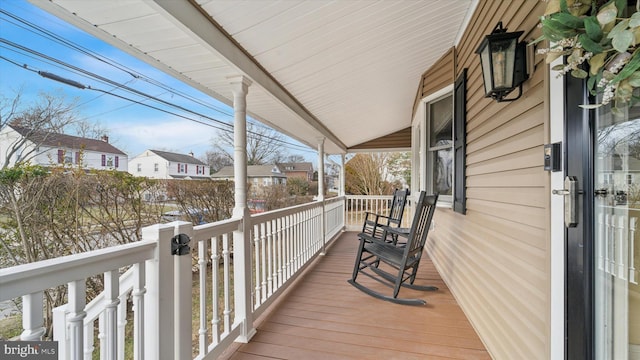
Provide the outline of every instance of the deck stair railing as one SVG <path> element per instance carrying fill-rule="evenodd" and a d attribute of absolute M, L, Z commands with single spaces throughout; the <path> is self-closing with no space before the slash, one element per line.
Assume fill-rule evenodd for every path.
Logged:
<path fill-rule="evenodd" d="M 142 241 L 0 270 L 0 301 L 23 297 L 23 329 L 20 340 L 40 340 L 45 332 L 43 316 L 44 291 L 55 286 L 67 286 L 68 303 L 54 310 L 54 340 L 58 341 L 59 359 L 91 359 L 97 350 L 101 359 L 125 359 L 125 326 L 131 320 L 133 340 L 131 353 L 134 359 L 190 358 L 215 359 L 234 341 L 244 341 L 253 328 L 253 320 L 258 317 L 316 256 L 324 252 L 326 245 L 344 229 L 345 198 L 339 197 L 260 214 L 243 219 L 233 219 L 195 226 L 185 222 L 155 225 L 142 229 Z M 102 276 L 105 290 L 86 305 L 86 280 L 95 276 Z M 172 256 L 172 243 L 177 241 L 180 234 L 189 240 L 187 256 Z M 97 322 L 99 344 L 97 349 L 94 343 L 94 333 Z M 249 284 L 250 289 L 238 288 L 238 284 Z M 243 244 L 249 251 L 238 251 Z M 198 319 L 194 330 L 192 318 Z"/>

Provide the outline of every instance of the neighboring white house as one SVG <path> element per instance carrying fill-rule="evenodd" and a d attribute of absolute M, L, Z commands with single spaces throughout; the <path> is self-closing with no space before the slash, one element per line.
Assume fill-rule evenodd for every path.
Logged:
<path fill-rule="evenodd" d="M 140 176 L 155 179 L 210 179 L 210 167 L 201 161 L 195 158 L 192 153 L 188 154 L 182 154 L 156 150 L 147 150 L 142 153 L 132 158 L 129 162 L 129 172 L 135 176 Z"/>
<path fill-rule="evenodd" d="M 281 171 L 277 165 L 269 164 L 271 165 L 249 165 L 247 168 L 247 173 L 248 183 L 258 186 L 267 186 L 275 184 L 286 184 L 287 175 Z M 212 178 L 218 180 L 234 180 L 234 170 L 233 166 L 225 166 L 215 173 L 211 175 Z"/>
<path fill-rule="evenodd" d="M 8 162 L 8 166 L 12 166 L 19 162 L 29 162 L 34 165 L 51 166 L 69 164 L 87 169 L 93 169 L 127 171 L 128 161 L 127 154 L 110 144 L 107 136 L 103 136 L 101 140 L 85 138 L 63 134 L 34 130 L 20 126 L 8 125 L 0 133 L 0 159 Z M 12 149 L 17 149 L 11 155 Z"/>

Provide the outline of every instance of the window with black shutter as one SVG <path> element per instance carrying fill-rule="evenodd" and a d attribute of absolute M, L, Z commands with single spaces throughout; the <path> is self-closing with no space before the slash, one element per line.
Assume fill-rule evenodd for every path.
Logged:
<path fill-rule="evenodd" d="M 466 175 L 465 171 L 466 165 L 466 79 L 467 69 L 465 68 L 456 80 L 454 87 L 454 168 L 454 180 L 453 207 L 454 211 L 464 214 L 466 213 Z"/>

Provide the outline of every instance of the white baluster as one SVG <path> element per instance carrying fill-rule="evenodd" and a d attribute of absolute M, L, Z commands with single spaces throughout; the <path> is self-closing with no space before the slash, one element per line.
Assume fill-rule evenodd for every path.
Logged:
<path fill-rule="evenodd" d="M 267 253 L 266 229 L 266 225 L 264 222 L 260 224 L 260 252 L 258 256 L 262 259 L 261 264 L 262 265 L 261 270 L 261 302 L 262 304 L 267 298 Z"/>
<path fill-rule="evenodd" d="M 614 217 L 610 214 L 606 214 L 605 217 L 606 230 L 605 243 L 605 262 L 606 266 L 605 269 L 607 273 L 611 272 L 613 252 L 612 248 L 613 248 L 614 239 L 612 238 L 613 234 L 612 217 Z"/>
<path fill-rule="evenodd" d="M 229 244 L 230 242 L 230 238 L 229 234 L 225 234 L 223 238 L 223 253 L 224 279 L 223 277 L 224 285 L 224 308 L 223 312 L 224 320 L 224 333 L 230 332 L 231 328 L 231 320 L 230 316 L 231 312 L 231 294 L 230 287 L 231 289 L 230 272 L 231 264 Z M 217 305 L 218 294 L 215 293 L 214 300 Z M 252 299 L 246 299 L 249 301 Z M 250 286 L 249 284 L 246 285 Z"/>
<path fill-rule="evenodd" d="M 84 308 L 86 304 L 86 286 L 84 278 L 83 280 L 78 280 L 68 283 L 69 313 L 68 321 L 69 323 L 70 349 L 70 360 L 76 360 L 83 359 L 84 331 L 84 319 L 86 315 Z"/>
<path fill-rule="evenodd" d="M 206 308 L 207 304 L 206 300 L 207 290 L 206 281 L 207 263 L 208 241 L 198 241 L 198 256 L 199 278 L 199 288 L 200 293 L 199 302 L 200 300 L 199 317 L 200 317 L 198 334 L 199 338 L 199 352 L 203 357 L 207 351 L 207 333 Z M 216 268 L 212 267 L 212 271 L 215 272 Z"/>
<path fill-rule="evenodd" d="M 600 213 L 598 216 L 598 239 L 602 239 L 598 243 L 598 249 L 597 266 L 599 270 L 604 270 L 605 258 L 605 240 L 604 242 L 606 231 L 606 225 L 604 219 L 604 214 Z"/>
<path fill-rule="evenodd" d="M 36 341 L 41 340 L 45 333 L 43 311 L 43 299 L 44 293 L 42 291 L 22 296 L 23 306 L 23 315 L 22 319 L 23 331 L 20 336 L 20 340 L 25 341 Z"/>
<path fill-rule="evenodd" d="M 630 218 L 629 235 L 629 281 L 634 284 L 638 285 L 638 281 L 636 277 L 635 260 L 635 235 L 637 224 L 637 218 L 635 217 Z"/>
<path fill-rule="evenodd" d="M 219 283 L 220 254 L 218 252 L 219 246 L 223 236 L 219 236 L 211 239 L 211 248 L 212 270 L 212 299 L 213 315 L 211 323 L 212 327 L 212 334 L 213 344 L 218 344 L 220 340 L 220 334 L 219 327 L 220 319 L 218 299 L 219 289 L 220 288 Z M 226 233 L 223 237 L 227 237 Z"/>
<path fill-rule="evenodd" d="M 85 325 L 84 340 L 84 360 L 91 360 L 93 356 L 94 346 L 94 322 Z M 98 337 L 100 352 L 99 356 L 100 360 L 106 360 L 105 351 L 106 344 L 105 323 L 104 312 L 100 312 L 98 319 Z"/>
<path fill-rule="evenodd" d="M 117 316 L 118 320 L 117 325 L 117 359 L 125 359 L 125 344 L 127 317 L 127 301 L 129 290 L 123 294 L 119 296 L 119 301 L 117 311 Z"/>
<path fill-rule="evenodd" d="M 277 285 L 278 287 L 282 286 L 283 282 L 283 276 L 284 264 L 283 259 L 284 255 L 283 232 L 284 223 L 282 218 L 278 218 L 276 222 L 276 228 L 279 230 L 276 236 L 277 260 Z"/>
<path fill-rule="evenodd" d="M 620 215 L 617 220 L 618 220 L 617 230 L 618 232 L 618 237 L 617 245 L 618 249 L 617 256 L 617 267 L 616 272 L 617 276 L 621 279 L 626 280 L 627 276 L 627 266 L 625 262 L 628 258 L 628 236 L 627 221 L 627 217 Z"/>
<path fill-rule="evenodd" d="M 258 306 L 261 302 L 261 294 L 260 271 L 261 271 L 260 264 L 260 224 L 256 224 L 253 228 L 253 233 L 254 247 L 253 252 L 254 250 L 254 256 L 253 256 L 255 264 L 254 263 L 255 271 L 255 302 Z"/>
<path fill-rule="evenodd" d="M 269 298 L 273 293 L 274 289 L 273 281 L 275 272 L 274 267 L 273 234 L 273 230 L 271 221 L 267 221 L 264 225 L 265 225 L 266 239 L 266 252 L 267 284 L 268 294 Z"/>
<path fill-rule="evenodd" d="M 104 292 L 105 296 L 104 303 L 104 324 L 105 346 L 100 349 L 101 353 L 105 354 L 105 359 L 109 360 L 116 359 L 118 350 L 117 341 L 118 320 L 117 313 L 118 304 L 120 303 L 119 297 L 119 274 L 117 270 L 112 270 L 104 273 Z"/>
<path fill-rule="evenodd" d="M 133 264 L 134 270 L 134 284 L 132 293 L 133 303 L 133 317 L 134 321 L 133 330 L 133 350 L 134 360 L 144 360 L 145 358 L 144 347 L 144 339 L 145 335 L 144 328 L 144 311 L 145 313 L 144 303 L 146 290 L 145 283 L 146 272 L 144 263 Z"/>
<path fill-rule="evenodd" d="M 285 281 L 289 279 L 292 276 L 294 263 L 294 255 L 293 248 L 294 244 L 293 237 L 293 223 L 291 214 L 284 217 L 284 221 L 286 222 L 286 273 Z"/>

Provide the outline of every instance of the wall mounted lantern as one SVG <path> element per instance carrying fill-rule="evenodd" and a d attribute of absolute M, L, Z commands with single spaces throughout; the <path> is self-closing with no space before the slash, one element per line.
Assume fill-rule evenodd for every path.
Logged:
<path fill-rule="evenodd" d="M 526 63 L 526 43 L 517 41 L 524 31 L 508 32 L 502 27 L 502 22 L 499 22 L 491 33 L 485 37 L 476 51 L 480 56 L 485 90 L 485 97 L 491 97 L 499 102 L 516 100 L 522 95 L 522 84 L 528 77 Z M 516 88 L 519 88 L 519 93 L 517 97 L 513 98 L 504 98 Z"/>

